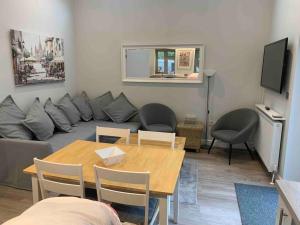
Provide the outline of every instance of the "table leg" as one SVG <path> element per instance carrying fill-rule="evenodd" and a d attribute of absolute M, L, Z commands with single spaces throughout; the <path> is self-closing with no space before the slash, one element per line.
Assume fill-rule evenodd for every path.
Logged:
<path fill-rule="evenodd" d="M 39 184 L 37 176 L 33 175 L 32 178 L 32 190 L 33 200 L 33 204 L 34 204 L 41 200 L 41 197 Z"/>
<path fill-rule="evenodd" d="M 167 195 L 166 197 L 162 198 L 159 199 L 159 225 L 168 225 L 169 205 L 168 207 L 169 203 Z"/>
<path fill-rule="evenodd" d="M 178 223 L 179 209 L 179 185 L 180 183 L 178 178 L 174 194 L 174 198 L 173 205 L 174 216 L 173 220 L 176 225 Z"/>

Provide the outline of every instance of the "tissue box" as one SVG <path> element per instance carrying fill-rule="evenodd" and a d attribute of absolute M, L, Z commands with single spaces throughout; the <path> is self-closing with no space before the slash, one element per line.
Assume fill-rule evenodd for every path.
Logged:
<path fill-rule="evenodd" d="M 124 157 L 125 157 L 126 153 L 122 151 L 122 150 L 115 146 L 114 146 L 102 149 L 100 149 L 96 150 L 96 154 L 101 158 L 104 164 L 105 165 L 107 166 L 115 164 L 120 163 Z"/>

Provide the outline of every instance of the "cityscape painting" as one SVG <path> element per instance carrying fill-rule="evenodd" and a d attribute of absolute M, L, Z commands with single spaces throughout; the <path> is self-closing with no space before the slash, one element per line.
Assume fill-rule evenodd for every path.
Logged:
<path fill-rule="evenodd" d="M 11 39 L 11 43 L 14 75 L 15 85 L 20 86 L 42 83 L 49 83 L 53 82 L 64 81 L 65 79 L 64 52 L 64 44 L 63 39 L 59 38 L 51 37 L 47 37 L 35 34 L 27 33 L 20 31 L 14 30 L 10 30 Z"/>

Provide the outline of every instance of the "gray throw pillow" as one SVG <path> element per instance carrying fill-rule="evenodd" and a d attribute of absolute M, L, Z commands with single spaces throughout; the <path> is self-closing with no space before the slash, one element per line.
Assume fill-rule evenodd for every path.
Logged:
<path fill-rule="evenodd" d="M 93 115 L 94 120 L 109 120 L 109 118 L 103 110 L 103 108 L 109 104 L 114 101 L 111 91 L 107 92 L 101 96 L 98 97 L 94 99 L 89 101 L 90 105 L 92 109 Z"/>
<path fill-rule="evenodd" d="M 137 108 L 131 103 L 129 101 L 126 96 L 122 93 L 114 100 L 114 101 L 107 106 L 103 108 L 103 110 L 114 122 L 119 123 L 125 122 L 127 121 L 137 113 Z"/>
<path fill-rule="evenodd" d="M 47 114 L 44 109 L 38 98 L 36 98 L 34 102 L 30 108 L 27 114 L 26 119 L 22 121 L 25 126 L 32 131 L 38 140 L 43 141 L 47 140 L 48 139 L 52 136 L 53 136 L 54 129 L 55 127 L 52 121 Z"/>
<path fill-rule="evenodd" d="M 80 113 L 72 102 L 69 94 L 67 94 L 59 100 L 57 104 L 58 108 L 62 110 L 68 119 L 71 123 L 73 125 L 77 124 L 80 120 Z"/>
<path fill-rule="evenodd" d="M 72 131 L 72 127 L 70 122 L 62 111 L 52 103 L 51 98 L 50 99 L 49 97 L 44 106 L 44 108 L 46 112 L 52 120 L 55 126 L 58 130 L 66 132 L 70 132 Z"/>
<path fill-rule="evenodd" d="M 91 107 L 88 102 L 89 102 L 89 99 L 86 93 L 86 92 L 83 91 L 80 96 L 77 96 L 73 98 L 73 102 L 75 106 L 76 106 L 79 111 L 81 115 L 82 120 L 87 121 L 91 120 L 93 117 L 93 113 Z"/>
<path fill-rule="evenodd" d="M 12 97 L 9 94 L 3 101 L 0 105 L 0 136 L 4 138 L 13 138 L 18 139 L 31 140 L 32 138 L 32 133 L 22 124 L 22 120 L 25 119 L 26 115 L 15 103 Z"/>

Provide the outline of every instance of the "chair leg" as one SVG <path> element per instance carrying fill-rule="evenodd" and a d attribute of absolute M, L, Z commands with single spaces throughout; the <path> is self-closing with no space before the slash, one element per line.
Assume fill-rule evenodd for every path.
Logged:
<path fill-rule="evenodd" d="M 210 152 L 214 144 L 215 140 L 215 138 L 213 138 L 212 142 L 208 150 L 208 154 L 210 154 Z"/>
<path fill-rule="evenodd" d="M 232 151 L 232 144 L 230 144 L 229 147 L 229 165 L 231 165 L 231 161 Z"/>
<path fill-rule="evenodd" d="M 246 141 L 245 143 L 244 143 L 250 155 L 252 160 L 254 160 L 254 156 L 251 149 L 249 147 Z"/>

